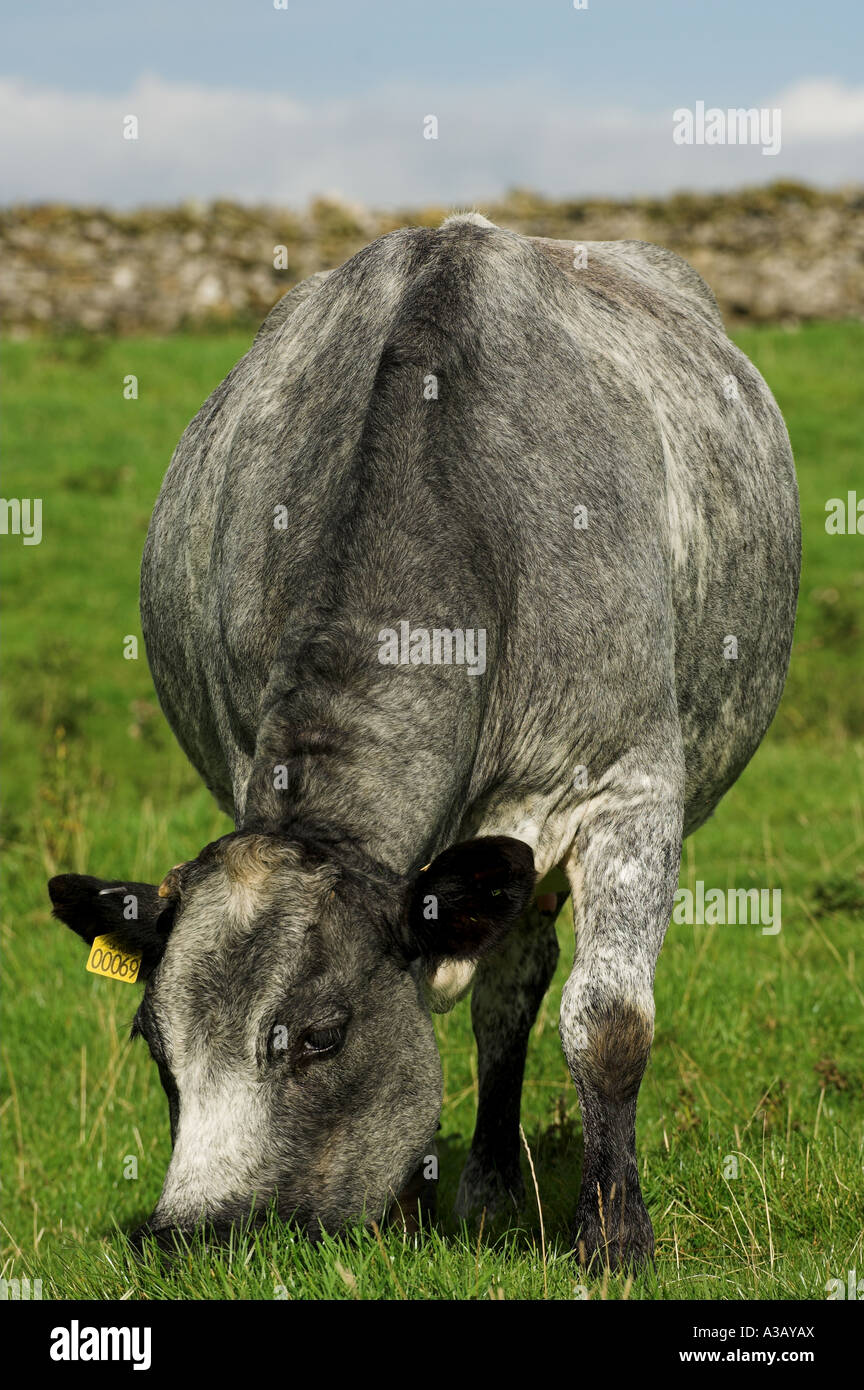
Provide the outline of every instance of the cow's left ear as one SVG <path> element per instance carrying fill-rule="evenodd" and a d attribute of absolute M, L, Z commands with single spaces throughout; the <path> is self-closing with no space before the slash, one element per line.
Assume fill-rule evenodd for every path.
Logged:
<path fill-rule="evenodd" d="M 53 915 L 70 927 L 90 946 L 99 935 L 111 935 L 129 951 L 142 955 L 142 978 L 154 968 L 163 953 L 173 922 L 175 902 L 161 895 L 156 885 L 127 881 L 106 881 L 88 875 L 67 874 L 53 877 L 47 885 L 53 908 Z"/>
<path fill-rule="evenodd" d="M 419 873 L 412 889 L 409 922 L 411 938 L 417 952 L 432 963 L 441 959 L 475 960 L 496 947 L 530 902 L 535 883 L 533 852 L 526 843 L 506 836 L 480 837 L 450 847 Z"/>

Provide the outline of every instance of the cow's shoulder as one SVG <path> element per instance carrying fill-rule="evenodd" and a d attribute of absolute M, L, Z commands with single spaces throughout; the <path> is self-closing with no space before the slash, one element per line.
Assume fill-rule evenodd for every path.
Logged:
<path fill-rule="evenodd" d="M 665 247 L 652 243 L 636 240 L 573 242 L 542 238 L 531 238 L 551 261 L 576 277 L 581 273 L 579 253 L 584 253 L 589 281 L 592 277 L 591 267 L 622 280 L 634 281 L 662 296 L 674 295 L 696 310 L 714 326 L 726 332 L 715 296 L 701 275 L 682 257 Z"/>
<path fill-rule="evenodd" d="M 264 337 L 276 332 L 304 301 L 316 292 L 332 272 L 328 271 L 318 271 L 292 288 L 272 308 L 262 323 L 256 335 L 255 342 Z"/>
<path fill-rule="evenodd" d="M 615 242 L 596 243 L 597 247 L 602 247 L 607 257 L 617 258 L 635 274 L 644 277 L 659 289 L 673 289 L 683 297 L 691 300 L 695 306 L 708 316 L 720 327 L 724 327 L 722 317 L 714 294 L 701 275 L 683 257 L 663 246 L 638 240 L 624 240 Z"/>

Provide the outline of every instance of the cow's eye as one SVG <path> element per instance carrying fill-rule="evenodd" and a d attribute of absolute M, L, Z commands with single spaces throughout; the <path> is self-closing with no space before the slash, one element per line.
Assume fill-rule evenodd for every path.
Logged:
<path fill-rule="evenodd" d="M 345 1025 L 341 1024 L 324 1028 L 307 1030 L 300 1039 L 300 1054 L 304 1057 L 317 1056 L 333 1052 L 338 1049 L 344 1039 Z"/>

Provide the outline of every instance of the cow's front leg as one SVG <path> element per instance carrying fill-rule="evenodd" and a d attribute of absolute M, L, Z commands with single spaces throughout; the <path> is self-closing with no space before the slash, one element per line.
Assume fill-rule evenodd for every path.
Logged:
<path fill-rule="evenodd" d="M 471 1003 L 472 1023 L 478 1050 L 478 1110 L 472 1146 L 461 1177 L 456 1206 L 457 1216 L 476 1219 L 485 1211 L 487 1220 L 514 1214 L 524 1195 L 521 1172 L 519 1123 L 522 1086 L 529 1035 L 541 1003 L 555 971 L 559 950 L 554 923 L 566 895 L 547 895 L 533 903 L 508 936 L 500 949 L 480 961 L 475 978 Z"/>
<path fill-rule="evenodd" d="M 562 994 L 560 1027 L 563 1047 L 581 1104 L 584 1141 L 583 1177 L 573 1234 L 579 1262 L 597 1267 L 637 1264 L 654 1258 L 654 1231 L 640 1191 L 635 1142 L 636 1102 L 654 1031 L 653 981 L 655 965 L 673 906 L 681 852 L 681 806 L 677 778 L 671 786 L 645 775 L 635 786 L 600 795 L 582 821 L 568 872 L 573 892 L 576 945 L 573 968 Z"/>

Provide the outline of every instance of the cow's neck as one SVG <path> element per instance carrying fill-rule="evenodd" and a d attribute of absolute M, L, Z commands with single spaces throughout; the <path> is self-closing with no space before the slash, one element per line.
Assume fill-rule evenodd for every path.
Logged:
<path fill-rule="evenodd" d="M 463 818 L 476 749 L 480 703 L 465 671 L 451 671 L 448 676 L 414 669 L 382 672 L 361 691 L 345 681 L 339 689 L 310 682 L 267 693 L 241 819 L 242 826 L 289 832 L 304 823 L 361 845 L 369 856 L 400 874 L 414 871 L 453 838 Z"/>

